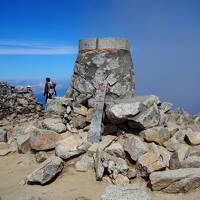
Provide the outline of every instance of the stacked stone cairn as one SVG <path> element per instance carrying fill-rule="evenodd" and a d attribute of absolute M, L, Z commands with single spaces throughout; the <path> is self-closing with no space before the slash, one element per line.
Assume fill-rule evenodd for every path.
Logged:
<path fill-rule="evenodd" d="M 191 116 L 182 109 L 172 110 L 172 104 L 167 102 L 161 102 L 159 97 L 153 95 L 145 96 L 136 96 L 134 84 L 134 73 L 128 41 L 123 39 L 103 38 L 101 39 L 80 40 L 79 53 L 75 65 L 71 85 L 65 97 L 58 97 L 49 100 L 44 118 L 35 122 L 16 127 L 11 130 L 1 130 L 0 137 L 2 143 L 8 141 L 4 139 L 6 134 L 15 141 L 17 151 L 21 153 L 32 153 L 39 164 L 37 169 L 26 177 L 27 183 L 47 184 L 55 179 L 56 175 L 60 173 L 66 163 L 75 160 L 75 169 L 84 172 L 90 170 L 94 171 L 97 181 L 105 181 L 111 184 L 101 196 L 101 200 L 152 200 L 151 190 L 172 193 L 184 193 L 192 190 L 200 186 L 200 117 Z M 100 141 L 92 142 L 87 138 L 91 130 L 91 124 L 96 120 L 100 120 Z M 102 83 L 106 83 L 106 92 L 103 99 L 103 109 L 98 110 L 99 101 L 96 94 L 99 87 Z M 0 148 L 0 154 L 7 154 L 11 148 L 13 142 L 8 144 L 8 152 Z"/>

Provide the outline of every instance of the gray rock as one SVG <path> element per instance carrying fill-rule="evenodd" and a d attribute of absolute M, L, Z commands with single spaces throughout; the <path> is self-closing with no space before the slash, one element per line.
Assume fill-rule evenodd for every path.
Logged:
<path fill-rule="evenodd" d="M 72 122 L 74 128 L 84 128 L 86 125 L 86 118 L 87 117 L 80 115 L 73 117 Z"/>
<path fill-rule="evenodd" d="M 174 170 L 175 169 L 179 169 L 181 166 L 179 159 L 178 153 L 176 151 L 171 155 L 169 163 L 169 168 Z"/>
<path fill-rule="evenodd" d="M 139 184 L 129 184 L 125 185 L 111 185 L 107 187 L 101 196 L 101 200 L 152 200 L 152 198 L 151 194 L 143 185 Z"/>
<path fill-rule="evenodd" d="M 158 125 L 161 117 L 160 112 L 156 104 L 150 107 L 150 108 L 143 112 L 137 115 L 131 119 L 128 123 L 131 128 L 140 128 L 145 129 L 153 127 Z"/>
<path fill-rule="evenodd" d="M 124 144 L 124 148 L 125 152 L 127 152 L 129 154 L 133 161 L 137 161 L 140 155 L 142 155 L 146 153 L 147 151 L 148 153 L 148 148 L 144 142 L 138 137 L 137 136 L 133 136 L 127 139 L 126 140 Z"/>
<path fill-rule="evenodd" d="M 136 177 L 137 176 L 137 172 L 135 168 L 129 168 L 127 173 L 127 177 L 130 179 L 132 179 Z"/>
<path fill-rule="evenodd" d="M 86 152 L 89 147 L 89 144 L 87 142 L 87 134 L 85 133 L 81 134 L 72 135 L 56 143 L 55 148 L 56 155 L 63 159 L 68 159 L 74 156 L 79 155 Z"/>
<path fill-rule="evenodd" d="M 90 157 L 87 153 L 83 155 L 80 160 L 76 162 L 75 167 L 77 171 L 85 172 L 91 169 L 94 169 L 94 161 L 93 157 Z"/>
<path fill-rule="evenodd" d="M 66 111 L 67 105 L 69 105 L 72 99 L 68 98 L 60 97 L 56 97 L 53 99 L 48 99 L 47 105 L 46 109 L 47 113 L 52 114 L 60 115 L 62 113 Z"/>
<path fill-rule="evenodd" d="M 78 91 L 81 93 L 84 93 L 89 94 L 87 93 L 93 94 L 95 90 L 95 89 L 92 84 L 88 81 L 82 78 L 78 77 L 74 82 L 74 83 L 73 87 Z"/>
<path fill-rule="evenodd" d="M 177 151 L 180 145 L 179 141 L 177 140 L 175 136 L 172 137 L 167 141 L 164 143 L 164 145 L 167 149 L 169 151 L 174 152 L 172 151 Z"/>
<path fill-rule="evenodd" d="M 170 109 L 171 111 L 171 109 L 173 105 L 174 104 L 172 104 L 168 102 L 162 102 L 160 106 L 160 109 L 165 113 L 169 111 Z"/>
<path fill-rule="evenodd" d="M 26 153 L 30 151 L 31 150 L 30 141 L 30 134 L 35 127 L 31 125 L 29 126 L 23 126 L 18 129 L 17 130 L 16 138 L 18 150 L 21 153 Z"/>
<path fill-rule="evenodd" d="M 115 136 L 109 135 L 105 135 L 107 136 L 102 136 L 102 141 L 98 143 L 94 143 L 89 147 L 88 151 L 89 155 L 94 155 L 92 154 L 96 153 L 97 149 L 104 150 L 105 150 L 105 148 L 109 146 L 117 137 Z"/>
<path fill-rule="evenodd" d="M 114 179 L 116 179 L 117 175 L 120 174 L 126 175 L 128 170 L 128 166 L 125 160 L 118 158 L 100 150 L 97 150 L 96 156 L 95 159 L 95 166 L 96 178 L 97 180 L 101 180 L 104 174 L 105 168 L 109 174 L 109 176 L 113 178 Z"/>
<path fill-rule="evenodd" d="M 103 152 L 101 150 L 97 149 L 95 157 L 95 163 L 94 168 L 95 166 L 96 179 L 97 181 L 102 180 L 104 173 L 104 167 L 102 162 Z"/>
<path fill-rule="evenodd" d="M 150 175 L 150 179 L 153 191 L 154 190 L 162 190 L 163 192 L 172 193 L 187 192 L 197 188 L 200 186 L 200 168 L 188 168 L 184 169 L 181 169 L 171 170 L 159 172 L 154 172 Z"/>
<path fill-rule="evenodd" d="M 43 151 L 39 151 L 41 152 L 37 152 L 35 155 L 35 158 L 38 163 L 40 163 L 46 160 L 48 157 L 47 153 Z"/>
<path fill-rule="evenodd" d="M 7 142 L 7 132 L 5 130 L 1 129 L 0 130 L 0 142 Z"/>
<path fill-rule="evenodd" d="M 66 126 L 65 126 L 60 118 L 47 118 L 45 119 L 44 119 L 43 123 L 43 127 L 49 130 L 50 130 L 54 131 L 58 133 L 62 133 L 66 131 Z"/>
<path fill-rule="evenodd" d="M 117 81 L 117 79 L 114 74 L 110 74 L 107 78 L 108 79 L 106 79 L 108 83 L 110 86 L 114 85 Z"/>
<path fill-rule="evenodd" d="M 58 157 L 54 156 L 52 156 L 47 159 L 47 160 L 40 164 L 40 165 L 37 169 L 27 176 L 27 179 L 28 183 L 36 183 L 45 184 L 49 182 L 60 172 L 61 172 L 64 166 L 63 160 Z"/>
<path fill-rule="evenodd" d="M 116 104 L 110 107 L 107 111 L 107 115 L 109 119 L 112 123 L 118 124 L 123 122 L 127 120 L 129 116 L 134 116 L 140 112 L 141 110 L 141 106 L 142 106 L 141 102 L 130 102 L 126 103 L 122 103 Z"/>
<path fill-rule="evenodd" d="M 200 168 L 200 157 L 194 156 L 190 156 L 192 157 L 189 157 L 184 160 L 180 163 L 182 169 L 183 168 Z"/>
<path fill-rule="evenodd" d="M 114 142 L 116 143 L 112 143 L 108 148 L 107 147 L 105 151 L 109 153 L 111 155 L 118 157 L 125 158 L 125 154 L 124 150 L 123 145 L 118 142 Z"/>

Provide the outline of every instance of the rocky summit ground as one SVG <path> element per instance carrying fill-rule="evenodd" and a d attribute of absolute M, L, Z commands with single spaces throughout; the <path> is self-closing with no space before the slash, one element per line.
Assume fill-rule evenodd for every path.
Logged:
<path fill-rule="evenodd" d="M 94 143 L 88 142 L 88 132 L 95 107 L 86 103 L 78 103 L 71 98 L 59 97 L 49 100 L 44 111 L 29 91 L 18 89 L 2 83 L 0 107 L 1 111 L 0 128 L 0 196 L 2 200 L 37 200 L 41 199 L 76 200 L 160 200 L 192 199 L 197 200 L 200 196 L 200 117 L 190 115 L 182 109 L 172 110 L 170 102 L 160 102 L 159 97 L 153 95 L 145 96 L 137 96 L 105 102 L 101 127 L 101 141 Z"/>
<path fill-rule="evenodd" d="M 109 184 L 110 183 L 96 181 L 94 172 L 91 171 L 87 172 L 77 172 L 74 167 L 75 160 L 70 163 L 71 164 L 65 166 L 62 172 L 56 180 L 50 184 L 44 186 L 38 185 L 30 185 L 24 184 L 24 179 L 26 175 L 32 172 L 38 164 L 32 156 L 25 154 L 12 153 L 4 157 L 0 157 L 0 175 L 1 179 L 0 184 L 0 194 L 2 199 L 9 200 L 15 199 L 18 197 L 23 197 L 40 196 L 42 200 L 65 200 L 74 200 L 78 197 L 82 196 L 91 200 L 99 200 L 102 193 Z M 198 189 L 186 194 L 167 194 L 160 192 L 153 192 L 153 200 L 198 200 L 200 196 L 200 190 Z"/>

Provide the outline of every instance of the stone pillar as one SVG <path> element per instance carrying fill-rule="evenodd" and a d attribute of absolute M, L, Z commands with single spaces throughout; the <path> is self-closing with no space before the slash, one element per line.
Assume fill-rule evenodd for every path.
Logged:
<path fill-rule="evenodd" d="M 108 81 L 107 82 L 107 89 L 105 98 L 105 102 L 114 100 L 120 98 L 120 99 L 125 98 L 128 96 L 133 96 L 135 93 L 134 66 L 132 62 L 129 44 L 128 40 L 124 39 L 112 38 L 96 38 L 92 39 L 83 39 L 79 41 L 79 51 L 78 56 L 75 63 L 73 76 L 72 77 L 71 86 L 66 95 L 68 97 L 72 97 L 74 101 L 82 104 L 88 105 L 91 107 L 93 106 L 96 89 L 98 84 L 104 80 Z"/>

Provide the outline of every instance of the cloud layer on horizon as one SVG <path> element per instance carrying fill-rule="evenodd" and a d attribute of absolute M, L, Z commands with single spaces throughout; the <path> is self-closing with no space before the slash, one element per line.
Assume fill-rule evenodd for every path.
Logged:
<path fill-rule="evenodd" d="M 77 47 L 75 46 L 51 43 L 49 43 L 41 41 L 26 41 L 6 40 L 0 40 L 0 55 L 67 55 L 76 54 L 77 52 Z"/>

